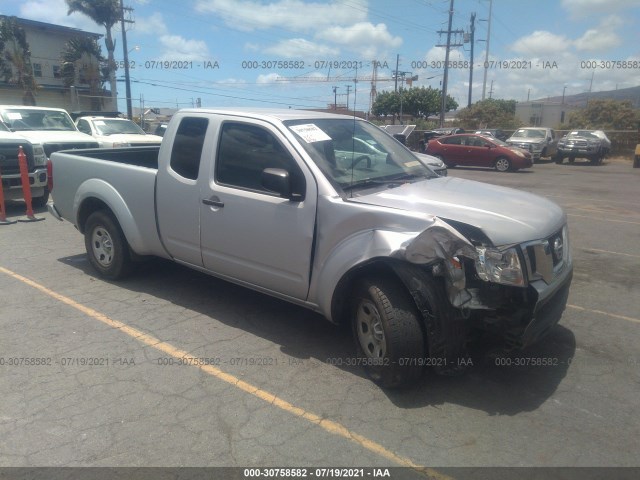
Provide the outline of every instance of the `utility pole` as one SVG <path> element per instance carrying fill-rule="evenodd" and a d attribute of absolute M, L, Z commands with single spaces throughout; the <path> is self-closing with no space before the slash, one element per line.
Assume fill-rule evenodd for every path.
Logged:
<path fill-rule="evenodd" d="M 125 8 L 123 4 L 124 0 L 120 0 L 120 8 L 121 22 L 123 45 L 123 56 L 125 67 L 126 98 L 127 113 L 127 117 L 130 121 L 132 118 L 132 110 L 131 87 L 129 68 L 128 52 L 125 23 L 135 23 L 133 20 L 125 19 L 125 10 L 130 13 L 133 9 L 129 7 Z"/>
<path fill-rule="evenodd" d="M 334 100 L 334 110 L 337 110 L 337 89 L 340 87 L 336 86 L 333 86 Z"/>
<path fill-rule="evenodd" d="M 488 29 L 486 43 L 486 47 L 484 69 L 483 89 L 482 96 L 482 100 L 486 99 L 485 98 L 488 68 L 489 64 L 488 62 L 489 58 L 490 39 L 491 33 L 492 7 L 492 0 L 489 0 L 489 8 Z"/>
<path fill-rule="evenodd" d="M 451 42 L 451 33 L 462 34 L 465 32 L 461 30 L 452 31 L 452 24 L 454 9 L 453 11 L 454 0 L 450 0 L 448 27 L 447 31 L 438 31 L 439 34 L 447 33 L 447 37 L 444 72 L 443 80 L 442 97 L 440 116 L 440 127 L 444 127 L 444 120 L 446 108 L 447 93 L 448 71 L 450 51 L 450 47 L 459 47 L 463 45 L 459 43 L 453 44 Z M 435 46 L 442 47 L 446 45 L 437 45 Z"/>
<path fill-rule="evenodd" d="M 346 93 L 347 99 L 347 112 L 349 109 L 349 98 L 351 87 L 352 89 L 351 85 L 347 85 L 346 87 L 347 89 L 347 95 Z"/>
<path fill-rule="evenodd" d="M 493 98 L 492 97 L 493 89 L 494 80 L 491 80 L 491 85 L 489 93 L 489 99 Z"/>
<path fill-rule="evenodd" d="M 470 52 L 470 63 L 469 84 L 468 103 L 468 107 L 471 107 L 472 101 L 472 91 L 473 79 L 474 45 L 475 20 L 476 14 L 472 12 L 470 22 L 470 45 L 471 43 Z"/>

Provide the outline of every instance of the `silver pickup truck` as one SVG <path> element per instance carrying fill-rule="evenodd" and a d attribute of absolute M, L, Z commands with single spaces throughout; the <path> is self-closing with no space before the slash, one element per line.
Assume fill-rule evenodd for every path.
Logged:
<path fill-rule="evenodd" d="M 390 388 L 416 381 L 426 365 L 441 373 L 457 372 L 465 363 L 467 344 L 477 330 L 498 333 L 512 349 L 532 344 L 557 323 L 565 307 L 573 270 L 565 214 L 556 204 L 528 193 L 456 178 L 438 176 L 405 147 L 373 124 L 351 117 L 296 110 L 192 109 L 179 111 L 170 122 L 161 146 L 58 152 L 51 157 L 54 202 L 48 208 L 56 218 L 69 220 L 84 235 L 89 260 L 101 276 L 114 280 L 130 273 L 141 256 L 159 256 L 317 311 L 333 322 L 352 324 L 359 362 L 375 382 Z M 344 149 L 361 141 L 372 143 L 383 155 L 371 159 L 353 149 L 349 156 Z"/>

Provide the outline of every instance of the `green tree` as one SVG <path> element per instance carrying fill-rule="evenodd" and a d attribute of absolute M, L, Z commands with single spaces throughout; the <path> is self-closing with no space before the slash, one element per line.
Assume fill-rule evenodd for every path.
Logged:
<path fill-rule="evenodd" d="M 571 112 L 569 118 L 567 125 L 567 129 L 591 129 L 614 130 L 634 130 L 639 128 L 640 124 L 640 115 L 638 110 L 634 109 L 630 101 L 602 100 L 591 100 L 585 108 Z"/>
<path fill-rule="evenodd" d="M 102 88 L 108 74 L 108 67 L 105 66 L 106 61 L 102 54 L 101 49 L 97 42 L 94 38 L 82 37 L 76 37 L 67 42 L 61 56 L 61 76 L 66 87 L 70 87 L 79 83 L 87 83 L 89 86 L 89 92 L 91 96 L 91 106 L 92 110 L 101 110 L 103 104 L 102 95 Z"/>
<path fill-rule="evenodd" d="M 486 99 L 477 102 L 470 107 L 465 108 L 458 112 L 457 117 L 461 127 L 466 129 L 499 128 L 510 129 L 520 127 L 520 122 L 515 118 L 516 100 Z"/>
<path fill-rule="evenodd" d="M 114 108 L 117 108 L 117 103 L 116 66 L 114 54 L 115 48 L 115 42 L 112 36 L 112 28 L 121 18 L 120 0 L 66 0 L 68 8 L 68 14 L 76 12 L 82 13 L 90 18 L 96 23 L 104 27 L 106 32 L 105 39 L 105 44 L 107 52 L 108 64 L 107 68 L 111 92 Z"/>
<path fill-rule="evenodd" d="M 30 48 L 23 28 L 18 25 L 16 17 L 5 17 L 0 22 L 0 75 L 4 80 L 10 84 L 18 85 L 23 91 L 22 101 L 24 105 L 36 105 L 35 94 L 38 86 L 33 73 Z"/>
<path fill-rule="evenodd" d="M 372 113 L 377 116 L 399 115 L 401 110 L 404 115 L 409 115 L 415 118 L 425 118 L 440 113 L 442 94 L 440 90 L 429 87 L 421 87 L 408 89 L 400 88 L 398 92 L 384 92 L 378 95 L 372 107 Z M 458 106 L 457 102 L 451 97 L 447 95 L 446 111 L 455 110 Z"/>

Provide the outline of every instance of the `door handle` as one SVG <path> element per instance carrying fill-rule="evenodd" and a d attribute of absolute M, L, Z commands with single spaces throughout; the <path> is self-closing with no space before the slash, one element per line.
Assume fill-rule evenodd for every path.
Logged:
<path fill-rule="evenodd" d="M 203 199 L 202 202 L 203 204 L 220 208 L 224 207 L 224 202 L 223 202 L 216 196 L 214 196 L 208 199 Z"/>

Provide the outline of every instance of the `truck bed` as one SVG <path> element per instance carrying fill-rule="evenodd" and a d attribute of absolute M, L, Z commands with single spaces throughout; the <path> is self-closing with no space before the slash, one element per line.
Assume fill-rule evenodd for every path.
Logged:
<path fill-rule="evenodd" d="M 143 167 L 157 169 L 158 167 L 158 158 L 160 146 L 146 146 L 142 147 L 117 148 L 107 149 L 97 149 L 83 150 L 81 156 L 87 157 Z M 68 153 L 73 153 L 73 151 L 64 151 Z"/>
<path fill-rule="evenodd" d="M 62 217 L 73 223 L 82 231 L 83 227 L 82 223 L 85 218 L 79 209 L 88 197 L 103 203 L 113 212 L 122 228 L 133 251 L 141 255 L 166 256 L 157 232 L 155 205 L 155 196 L 156 176 L 158 172 L 158 157 L 160 146 L 106 149 L 68 150 L 53 153 L 51 157 L 54 187 L 52 193 L 56 207 Z"/>

